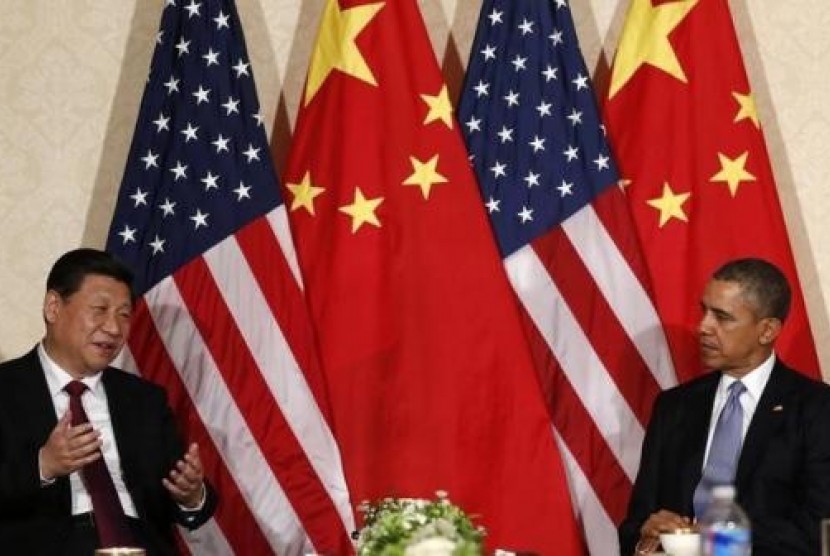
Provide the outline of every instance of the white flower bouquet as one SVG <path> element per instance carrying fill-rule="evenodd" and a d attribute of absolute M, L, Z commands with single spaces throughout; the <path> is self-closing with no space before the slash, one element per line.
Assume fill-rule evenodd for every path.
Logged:
<path fill-rule="evenodd" d="M 436 500 L 404 498 L 386 498 L 374 503 L 365 502 L 358 507 L 364 515 L 365 526 L 360 532 L 357 541 L 358 556 L 479 556 L 483 552 L 482 541 L 486 531 L 481 527 L 476 527 L 464 511 L 449 501 L 446 492 L 438 491 Z"/>

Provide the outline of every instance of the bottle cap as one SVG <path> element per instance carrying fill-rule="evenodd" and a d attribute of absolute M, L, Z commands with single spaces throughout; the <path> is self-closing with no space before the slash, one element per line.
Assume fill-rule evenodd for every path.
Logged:
<path fill-rule="evenodd" d="M 735 487 L 732 485 L 719 485 L 712 488 L 712 499 L 723 499 L 734 500 L 735 496 Z"/>

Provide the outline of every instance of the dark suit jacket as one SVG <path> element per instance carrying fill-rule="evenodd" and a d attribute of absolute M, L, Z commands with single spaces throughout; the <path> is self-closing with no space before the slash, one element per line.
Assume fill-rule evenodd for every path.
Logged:
<path fill-rule="evenodd" d="M 822 517 L 830 517 L 830 387 L 791 370 L 779 361 L 775 366 L 754 414 L 745 438 L 736 473 L 737 500 L 752 520 L 753 556 L 818 554 L 820 539 L 819 524 Z M 644 442 L 640 467 L 625 519 L 619 529 L 622 555 L 630 556 L 639 537 L 639 530 L 651 513 L 663 508 L 685 516 L 693 516 L 693 493 L 701 477 L 706 443 L 714 398 L 721 373 L 713 372 L 661 393 L 656 400 Z"/>
<path fill-rule="evenodd" d="M 59 554 L 71 527 L 71 497 L 68 477 L 60 477 L 50 486 L 40 486 L 38 452 L 57 423 L 54 407 L 36 349 L 22 357 L 0 364 L 0 552 L 14 554 Z M 107 368 L 102 377 L 124 478 L 139 515 L 140 534 L 147 546 L 149 554 L 176 554 L 173 533 L 174 521 L 192 529 L 207 521 L 215 509 L 216 495 L 209 485 L 207 502 L 200 512 L 181 512 L 161 482 L 184 452 L 164 392 L 161 388 L 135 376 L 114 368 Z"/>

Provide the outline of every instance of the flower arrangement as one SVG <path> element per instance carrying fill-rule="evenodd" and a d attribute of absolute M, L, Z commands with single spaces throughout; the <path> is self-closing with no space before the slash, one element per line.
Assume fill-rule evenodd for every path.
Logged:
<path fill-rule="evenodd" d="M 436 500 L 404 498 L 386 498 L 374 503 L 363 502 L 358 508 L 364 515 L 365 526 L 360 532 L 357 541 L 358 556 L 477 556 L 482 554 L 482 541 L 485 534 L 483 527 L 476 527 L 464 511 L 449 501 L 446 491 L 438 491 Z"/>

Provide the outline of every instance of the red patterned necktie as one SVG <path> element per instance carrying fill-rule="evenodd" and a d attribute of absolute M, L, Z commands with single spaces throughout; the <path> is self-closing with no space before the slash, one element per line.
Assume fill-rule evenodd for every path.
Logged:
<path fill-rule="evenodd" d="M 107 468 L 102 454 L 98 459 L 80 469 L 81 476 L 92 501 L 93 512 L 100 543 L 102 548 L 121 547 L 128 547 L 134 545 L 131 533 L 111 476 Z M 81 402 L 81 397 L 87 386 L 79 381 L 73 380 L 64 387 L 70 398 L 71 421 L 72 427 L 89 421 Z"/>

